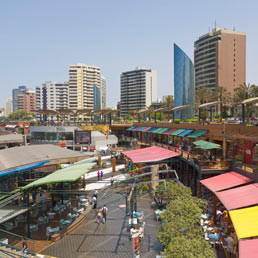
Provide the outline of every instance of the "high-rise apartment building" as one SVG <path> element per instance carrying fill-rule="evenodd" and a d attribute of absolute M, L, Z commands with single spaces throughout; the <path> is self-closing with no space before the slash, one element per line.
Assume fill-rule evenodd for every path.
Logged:
<path fill-rule="evenodd" d="M 78 64 L 76 65 L 70 65 L 69 68 L 69 108 L 74 110 L 81 109 L 94 109 L 94 85 L 100 89 L 101 89 L 101 79 L 100 68 L 95 66 L 88 66 L 84 64 Z"/>
<path fill-rule="evenodd" d="M 17 102 L 18 110 L 21 110 L 27 113 L 32 113 L 36 111 L 36 92 L 32 90 L 28 89 L 23 93 L 18 95 L 18 100 Z"/>
<path fill-rule="evenodd" d="M 177 107 L 187 105 L 193 105 L 195 102 L 194 77 L 194 68 L 193 64 L 191 60 L 184 52 L 184 51 L 175 44 L 174 45 L 174 106 Z M 185 120 L 194 118 L 194 108 L 187 108 L 180 111 L 175 111 L 174 115 L 176 119 L 180 119 Z"/>
<path fill-rule="evenodd" d="M 143 109 L 151 105 L 153 101 L 157 101 L 157 75 L 156 71 L 148 69 L 141 67 L 136 67 L 134 71 L 123 72 L 120 77 L 120 107 L 122 116 L 127 115 L 129 111 L 133 111 Z"/>
<path fill-rule="evenodd" d="M 194 53 L 195 75 L 195 90 L 205 87 L 215 91 L 217 87 L 225 87 L 229 92 L 233 93 L 235 88 L 246 81 L 246 33 L 234 31 L 216 27 L 210 32 L 200 37 L 194 44 Z"/>
<path fill-rule="evenodd" d="M 94 86 L 93 90 L 94 94 L 94 110 L 98 110 L 101 109 L 101 92 L 99 88 L 95 85 Z"/>
<path fill-rule="evenodd" d="M 101 109 L 106 109 L 106 81 L 105 77 L 101 76 Z"/>
<path fill-rule="evenodd" d="M 26 92 L 27 89 L 28 91 L 27 86 L 20 86 L 17 88 L 12 90 L 12 94 L 13 106 L 13 112 L 17 111 L 18 109 L 19 111 L 18 106 L 18 96 Z"/>
<path fill-rule="evenodd" d="M 36 102 L 37 110 L 53 110 L 68 109 L 69 103 L 69 83 L 67 82 L 61 83 L 57 83 L 53 81 L 48 81 L 44 83 L 43 82 L 42 86 L 37 86 L 36 89 Z"/>
<path fill-rule="evenodd" d="M 13 111 L 13 104 L 11 96 L 10 98 L 9 96 L 6 100 L 5 117 L 6 115 L 6 117 L 9 116 Z"/>

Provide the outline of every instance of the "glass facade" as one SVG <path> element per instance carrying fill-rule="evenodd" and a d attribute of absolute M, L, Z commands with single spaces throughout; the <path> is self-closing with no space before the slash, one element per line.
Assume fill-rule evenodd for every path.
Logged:
<path fill-rule="evenodd" d="M 174 45 L 174 105 L 175 107 L 194 104 L 195 102 L 194 79 L 194 68 L 193 64 L 191 60 L 184 52 L 184 51 L 175 44 Z M 194 118 L 194 108 L 187 108 L 180 111 L 175 112 L 175 118 L 185 120 Z"/>
<path fill-rule="evenodd" d="M 101 109 L 101 97 L 100 90 L 95 84 L 94 87 L 94 110 L 98 110 Z"/>

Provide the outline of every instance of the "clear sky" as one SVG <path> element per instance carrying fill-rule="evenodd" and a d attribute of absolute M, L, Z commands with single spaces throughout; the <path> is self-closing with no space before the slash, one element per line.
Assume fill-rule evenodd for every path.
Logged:
<path fill-rule="evenodd" d="M 218 0 L 214 1 L 200 0 L 107 0 L 8 0 L 1 0 L 0 5 L 0 40 L 1 44 L 0 59 L 0 106 L 4 106 L 6 97 L 11 95 L 12 89 L 20 85 L 26 85 L 32 89 L 46 81 L 50 80 L 61 82 L 68 80 L 68 65 L 78 63 L 99 66 L 107 80 L 107 100 L 108 106 L 115 106 L 120 97 L 120 76 L 121 72 L 132 70 L 137 66 L 142 66 L 156 70 L 158 75 L 158 96 L 173 94 L 173 42 L 177 44 L 193 59 L 193 44 L 196 39 L 213 28 L 216 20 L 217 26 L 240 31 L 247 33 L 247 82 L 258 84 L 258 23 L 257 18 L 258 0 Z"/>

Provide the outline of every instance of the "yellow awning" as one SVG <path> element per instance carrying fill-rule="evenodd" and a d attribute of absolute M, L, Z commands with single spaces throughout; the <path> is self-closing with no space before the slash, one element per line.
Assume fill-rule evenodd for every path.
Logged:
<path fill-rule="evenodd" d="M 258 205 L 254 207 L 248 208 L 230 211 L 229 212 L 230 216 L 236 232 L 238 239 L 240 239 L 258 236 Z"/>

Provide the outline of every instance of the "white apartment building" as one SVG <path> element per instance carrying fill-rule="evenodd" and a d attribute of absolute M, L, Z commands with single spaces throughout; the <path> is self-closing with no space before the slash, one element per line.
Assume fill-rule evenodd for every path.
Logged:
<path fill-rule="evenodd" d="M 6 117 L 13 112 L 13 106 L 12 97 L 8 97 L 7 99 L 6 97 L 6 102 L 5 115 Z"/>
<path fill-rule="evenodd" d="M 107 105 L 106 104 L 106 81 L 105 77 L 101 76 L 101 109 L 106 109 Z"/>
<path fill-rule="evenodd" d="M 94 109 L 94 86 L 98 87 L 101 91 L 101 79 L 100 68 L 95 66 L 90 66 L 83 64 L 78 64 L 76 65 L 70 65 L 69 68 L 69 109 L 77 110 L 78 109 Z"/>
<path fill-rule="evenodd" d="M 48 81 L 44 83 L 43 82 L 42 86 L 37 86 L 36 89 L 36 109 L 39 110 L 53 110 L 68 109 L 69 99 L 69 86 L 68 82 L 61 83 L 57 83 L 53 81 Z"/>
<path fill-rule="evenodd" d="M 157 75 L 156 71 L 144 68 L 145 67 L 136 67 L 134 71 L 123 72 L 120 77 L 120 108 L 122 116 L 126 115 L 131 111 L 143 109 L 149 107 L 153 102 L 157 101 Z"/>

